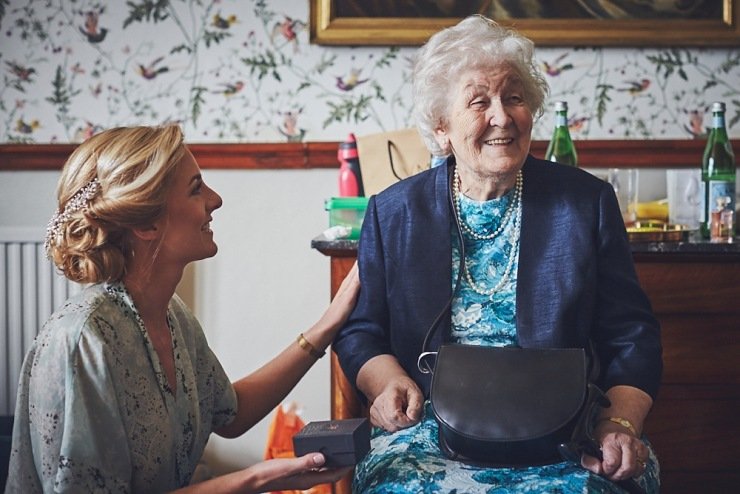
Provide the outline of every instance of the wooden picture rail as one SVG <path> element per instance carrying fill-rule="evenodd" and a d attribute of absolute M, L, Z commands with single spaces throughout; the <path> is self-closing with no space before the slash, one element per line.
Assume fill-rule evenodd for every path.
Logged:
<path fill-rule="evenodd" d="M 338 167 L 337 152 L 338 142 L 307 142 L 301 143 L 197 144 L 188 144 L 202 169 L 317 169 Z M 580 166 L 586 168 L 694 168 L 700 166 L 705 144 L 705 140 L 583 140 L 576 143 Z M 20 170 L 60 170 L 76 144 L 0 144 L 0 171 Z M 532 141 L 531 154 L 540 157 L 544 155 L 548 141 Z M 734 150 L 740 150 L 740 140 L 732 140 Z"/>

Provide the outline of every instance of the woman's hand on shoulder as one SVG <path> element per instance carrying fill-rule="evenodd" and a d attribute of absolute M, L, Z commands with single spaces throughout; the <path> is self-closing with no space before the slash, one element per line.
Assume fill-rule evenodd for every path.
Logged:
<path fill-rule="evenodd" d="M 360 287 L 359 270 L 356 261 L 342 282 L 328 308 L 317 325 L 325 326 L 331 329 L 335 333 L 345 322 L 354 308 Z"/>
<path fill-rule="evenodd" d="M 417 384 L 409 377 L 404 375 L 395 377 L 387 382 L 381 393 L 377 395 L 370 408 L 370 418 L 373 425 L 380 427 L 391 433 L 414 425 L 420 421 L 424 402 L 423 394 Z"/>
<path fill-rule="evenodd" d="M 649 451 L 646 445 L 638 438 L 629 432 L 622 426 L 606 421 L 602 421 L 597 426 L 594 432 L 594 436 L 600 445 L 603 457 L 602 461 L 585 454 L 582 459 L 582 466 L 587 469 L 597 474 L 604 476 L 609 479 L 615 481 L 638 477 L 644 473 L 649 456 Z"/>

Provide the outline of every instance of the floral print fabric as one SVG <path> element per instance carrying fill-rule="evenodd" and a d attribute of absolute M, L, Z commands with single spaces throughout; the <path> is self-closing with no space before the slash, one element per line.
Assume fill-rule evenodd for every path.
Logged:
<path fill-rule="evenodd" d="M 356 468 L 352 492 L 366 494 L 401 494 L 439 493 L 480 494 L 539 493 L 576 494 L 596 493 L 603 494 L 619 494 L 627 492 L 610 481 L 592 473 L 571 462 L 563 462 L 550 465 L 521 468 L 482 468 L 447 459 L 437 446 L 437 425 L 428 401 L 421 422 L 413 427 L 393 433 L 389 433 L 377 428 L 373 429 L 370 452 Z M 645 474 L 638 479 L 638 483 L 649 493 L 658 492 L 659 466 L 651 448 L 650 457 Z"/>
<path fill-rule="evenodd" d="M 448 459 L 438 447 L 438 428 L 430 404 L 427 400 L 421 423 L 391 434 L 376 427 L 373 431 L 370 451 L 354 471 L 353 492 L 366 494 L 429 493 L 563 493 L 623 493 L 622 489 L 610 481 L 592 473 L 571 462 L 524 468 L 486 468 L 469 465 Z M 514 258 L 508 281 L 494 295 L 483 295 L 472 289 L 464 273 L 452 306 L 452 325 L 451 340 L 458 343 L 497 346 L 516 345 L 516 275 L 517 259 Z M 464 232 L 467 267 L 470 276 L 479 288 L 495 287 L 499 282 L 512 252 L 516 255 L 515 243 L 518 239 L 511 214 L 508 222 L 493 240 L 479 240 Z M 462 196 L 460 202 L 460 219 L 477 233 L 496 232 L 513 196 L 511 192 L 501 198 L 482 202 L 474 201 Z M 648 492 L 658 492 L 659 465 L 649 443 L 644 440 L 651 452 L 646 473 L 637 481 Z M 452 284 L 456 284 L 460 267 L 460 256 L 457 231 L 453 227 Z"/>
<path fill-rule="evenodd" d="M 24 362 L 19 385 L 7 492 L 160 492 L 187 485 L 201 456 L 211 431 L 230 422 L 236 414 L 236 395 L 224 371 L 209 347 L 199 324 L 177 295 L 171 300 L 167 316 L 172 338 L 177 388 L 170 389 L 156 353 L 130 296 L 121 284 L 101 284 L 88 287 L 53 314 L 33 344 Z"/>
<path fill-rule="evenodd" d="M 507 281 L 493 295 L 482 295 L 472 288 L 464 272 L 452 306 L 452 324 L 451 339 L 454 343 L 499 346 L 516 345 L 516 285 L 518 232 L 514 228 L 514 214 L 510 214 L 503 231 L 490 240 L 478 240 L 464 232 L 467 272 L 477 287 L 484 290 L 494 287 L 500 282 L 508 264 L 512 262 Z M 472 200 L 464 196 L 460 196 L 460 221 L 478 233 L 489 233 L 498 230 L 506 210 L 517 205 L 511 203 L 514 194 L 513 190 L 500 198 L 482 202 Z M 452 282 L 454 288 L 460 269 L 460 253 L 457 230 L 453 228 L 452 237 Z"/>

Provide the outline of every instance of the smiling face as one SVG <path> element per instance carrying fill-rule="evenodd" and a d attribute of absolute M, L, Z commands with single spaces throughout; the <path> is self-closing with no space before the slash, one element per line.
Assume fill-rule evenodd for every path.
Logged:
<path fill-rule="evenodd" d="M 447 120 L 436 132 L 437 141 L 443 149 L 454 154 L 462 178 L 477 176 L 476 180 L 490 180 L 514 184 L 513 180 L 526 159 L 530 147 L 533 116 L 525 100 L 523 84 L 515 72 L 507 67 L 493 69 L 476 69 L 464 72 L 452 88 Z"/>
<path fill-rule="evenodd" d="M 218 249 L 210 225 L 212 218 L 211 213 L 222 205 L 222 198 L 204 183 L 199 166 L 190 151 L 188 149 L 177 167 L 167 198 L 165 216 L 154 223 L 161 236 L 158 255 L 159 260 L 185 265 L 189 262 L 214 256 Z"/>

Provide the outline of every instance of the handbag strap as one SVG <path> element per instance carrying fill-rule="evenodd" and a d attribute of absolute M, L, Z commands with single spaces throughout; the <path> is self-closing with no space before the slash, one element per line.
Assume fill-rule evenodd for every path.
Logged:
<path fill-rule="evenodd" d="M 462 230 L 458 216 L 455 212 L 455 203 L 453 195 L 454 190 L 453 185 L 454 176 L 452 170 L 454 165 L 454 159 L 449 159 L 447 171 L 448 179 L 448 205 L 451 215 L 454 220 L 460 247 L 460 257 L 458 273 L 454 288 L 450 296 L 445 305 L 435 318 L 429 328 L 423 341 L 421 352 L 417 360 L 417 368 L 423 374 L 429 374 L 433 372 L 433 368 L 429 363 L 427 359 L 433 355 L 436 356 L 437 352 L 429 350 L 430 343 L 439 326 L 442 319 L 450 309 L 455 296 L 461 284 L 465 258 L 465 245 Z"/>

